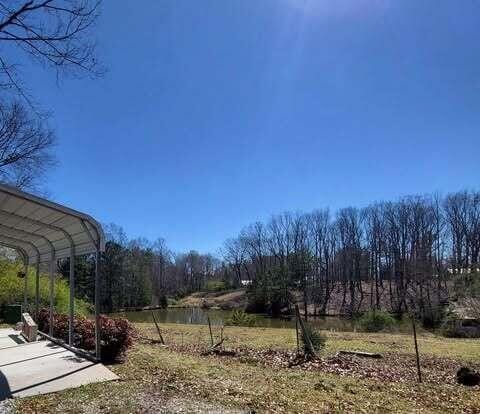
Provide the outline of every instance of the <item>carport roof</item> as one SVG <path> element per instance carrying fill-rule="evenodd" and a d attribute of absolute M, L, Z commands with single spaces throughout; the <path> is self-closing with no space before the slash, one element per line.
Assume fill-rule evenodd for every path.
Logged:
<path fill-rule="evenodd" d="M 16 249 L 29 260 L 31 264 L 39 262 L 49 262 L 54 259 L 69 258 L 71 254 L 78 255 L 93 253 L 97 251 L 103 251 L 105 246 L 105 239 L 101 225 L 89 215 L 79 212 L 64 206 L 33 195 L 4 184 L 0 184 L 0 245 Z"/>

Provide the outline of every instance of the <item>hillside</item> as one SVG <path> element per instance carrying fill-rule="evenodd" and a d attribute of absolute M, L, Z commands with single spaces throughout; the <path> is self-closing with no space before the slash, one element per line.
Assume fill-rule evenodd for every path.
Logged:
<path fill-rule="evenodd" d="M 235 290 L 217 292 L 196 292 L 183 298 L 178 302 L 178 306 L 183 307 L 210 307 L 208 308 L 216 307 L 227 310 L 230 309 L 244 308 L 247 304 L 246 289 L 237 289 Z"/>

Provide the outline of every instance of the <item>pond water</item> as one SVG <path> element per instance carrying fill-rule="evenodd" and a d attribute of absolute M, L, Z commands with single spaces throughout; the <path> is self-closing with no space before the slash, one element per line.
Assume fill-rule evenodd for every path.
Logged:
<path fill-rule="evenodd" d="M 207 317 L 209 317 L 212 324 L 219 325 L 224 324 L 225 320 L 231 315 L 231 311 L 210 309 L 194 308 L 170 308 L 154 310 L 155 316 L 159 323 L 199 324 L 207 324 Z M 311 316 L 308 320 L 311 324 L 321 329 L 341 331 L 352 331 L 354 327 L 353 321 L 336 317 L 311 318 Z M 256 326 L 260 327 L 275 328 L 295 328 L 295 318 L 273 318 L 265 315 L 257 314 Z M 123 317 L 132 322 L 153 322 L 152 315 L 152 311 L 140 311 L 124 312 L 112 314 L 112 316 Z"/>

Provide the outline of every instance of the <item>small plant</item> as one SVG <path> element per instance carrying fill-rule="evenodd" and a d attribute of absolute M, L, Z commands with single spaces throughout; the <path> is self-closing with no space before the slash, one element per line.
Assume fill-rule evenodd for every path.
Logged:
<path fill-rule="evenodd" d="M 395 325 L 396 321 L 389 313 L 381 311 L 376 310 L 372 310 L 365 313 L 358 319 L 357 323 L 361 330 L 368 332 L 379 332 L 383 330 L 391 329 Z"/>
<path fill-rule="evenodd" d="M 225 320 L 225 324 L 227 325 L 238 326 L 245 326 L 250 327 L 255 326 L 257 320 L 256 316 L 249 314 L 242 310 L 234 310 L 229 317 Z"/>
<path fill-rule="evenodd" d="M 300 339 L 304 353 L 309 354 L 310 353 L 308 345 L 306 336 L 308 336 L 313 346 L 315 352 L 319 352 L 324 349 L 327 339 L 326 337 L 320 330 L 316 329 L 309 324 L 304 322 L 305 333 L 301 328 L 300 331 Z"/>

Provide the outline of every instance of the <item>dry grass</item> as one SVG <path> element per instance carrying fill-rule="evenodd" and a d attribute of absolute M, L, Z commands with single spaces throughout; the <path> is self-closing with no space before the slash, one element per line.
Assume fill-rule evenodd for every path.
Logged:
<path fill-rule="evenodd" d="M 412 336 L 404 334 L 382 333 L 338 332 L 325 332 L 328 338 L 326 349 L 327 354 L 332 354 L 342 349 L 355 349 L 379 353 L 392 351 L 402 353 L 414 353 Z M 296 335 L 294 329 L 266 328 L 253 328 L 229 326 L 225 328 L 225 334 L 228 338 L 228 345 L 232 347 L 250 347 L 262 349 L 294 349 L 296 345 Z M 476 339 L 456 339 L 446 338 L 423 332 L 418 339 L 419 347 L 422 353 L 440 357 L 447 357 L 464 361 L 480 361 L 480 341 Z M 161 328 L 167 342 L 191 344 L 207 344 L 209 340 L 208 326 L 202 325 L 163 324 Z M 142 336 L 155 338 L 157 334 L 153 325 L 148 323 L 138 323 L 137 327 Z M 219 329 L 214 327 L 214 334 L 219 334 Z"/>
<path fill-rule="evenodd" d="M 450 382 L 417 384 L 413 381 L 389 381 L 363 378 L 353 375 L 340 375 L 315 369 L 293 368 L 284 367 L 253 358 L 234 358 L 202 355 L 188 350 L 205 347 L 209 340 L 207 326 L 181 325 L 162 325 L 168 347 L 138 341 L 125 364 L 111 367 L 122 379 L 114 383 L 96 384 L 55 394 L 20 400 L 17 404 L 18 412 L 56 412 L 69 413 L 100 412 L 119 413 L 142 412 L 180 412 L 184 403 L 185 412 L 241 410 L 263 412 L 321 413 L 326 412 L 420 412 L 424 413 L 445 412 L 480 412 L 479 389 L 463 387 Z M 331 356 L 339 349 L 354 349 L 384 353 L 408 362 L 413 354 L 411 338 L 405 335 L 388 334 L 328 333 L 328 340 L 324 358 Z M 269 354 L 268 348 L 281 352 L 295 349 L 295 331 L 286 329 L 227 327 L 225 333 L 228 338 L 226 346 L 233 348 L 248 348 L 253 352 Z M 447 357 L 449 363 L 458 364 L 480 362 L 480 341 L 447 339 L 423 334 L 419 339 L 422 355 L 435 360 Z M 156 332 L 151 324 L 137 324 L 142 336 L 155 338 Z M 391 370 L 400 369 L 393 360 Z M 388 366 L 388 361 L 384 359 L 383 364 Z"/>

